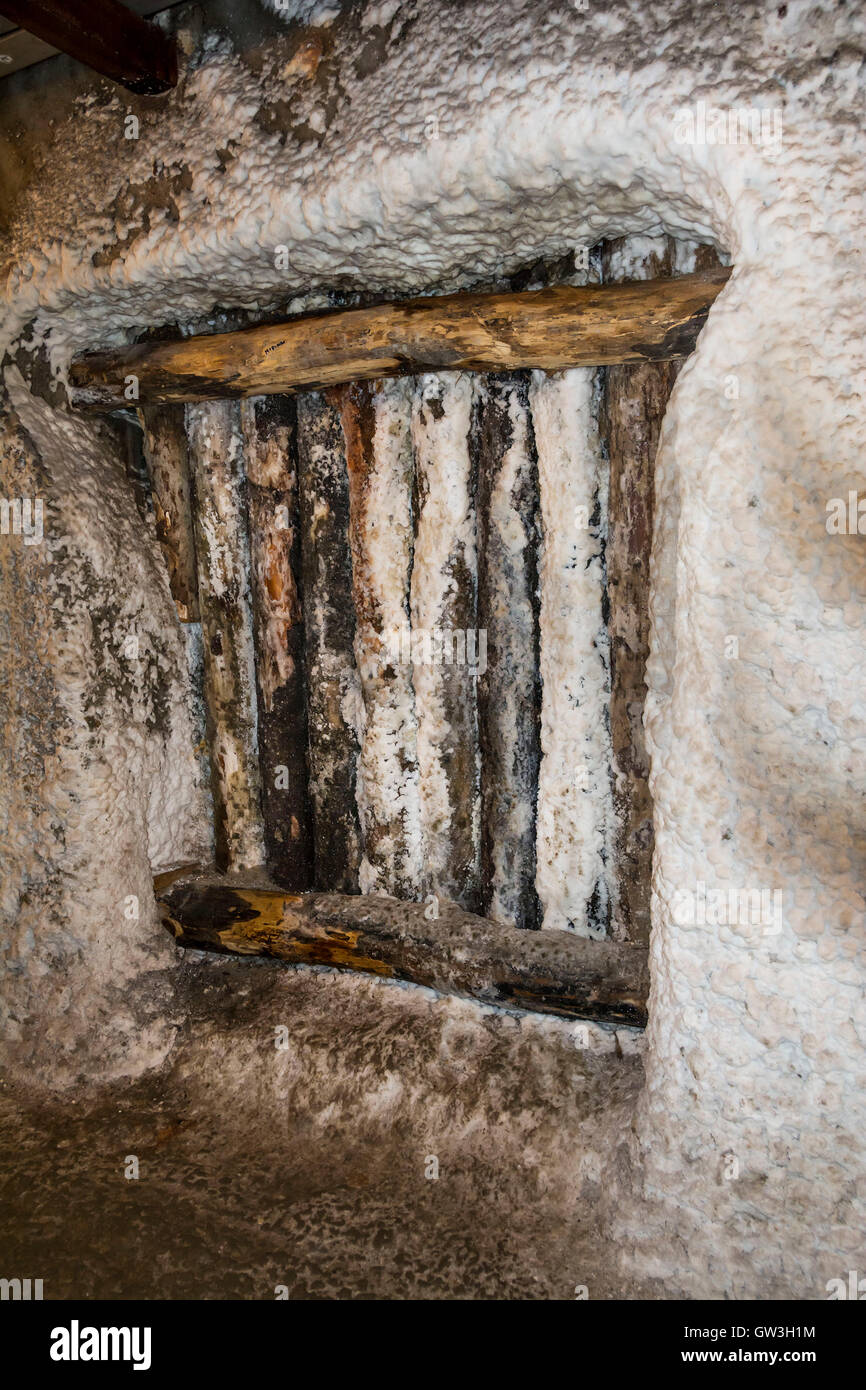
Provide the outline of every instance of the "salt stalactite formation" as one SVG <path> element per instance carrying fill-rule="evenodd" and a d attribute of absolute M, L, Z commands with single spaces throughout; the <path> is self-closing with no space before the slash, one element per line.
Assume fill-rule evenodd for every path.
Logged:
<path fill-rule="evenodd" d="M 611 933 L 615 938 L 646 944 L 649 940 L 652 856 L 654 839 L 652 800 L 649 787 L 649 762 L 643 726 L 649 634 L 649 572 L 654 510 L 654 465 L 663 415 L 680 366 L 674 361 L 610 366 L 603 373 L 603 418 L 610 463 L 609 532 L 605 558 L 608 578 L 611 679 L 610 713 L 613 792 L 617 819 L 611 892 Z M 605 282 L 659 278 L 673 274 L 675 242 L 669 238 L 653 239 L 634 237 L 604 243 L 603 274 Z"/>
<path fill-rule="evenodd" d="M 157 534 L 167 566 L 171 591 L 181 623 L 198 622 L 199 615 L 194 532 L 184 407 L 175 405 L 141 410 L 144 455 L 147 463 L 156 518 Z"/>
<path fill-rule="evenodd" d="M 543 911 L 542 925 L 600 937 L 607 935 L 609 918 L 608 876 L 614 827 L 610 774 L 609 689 L 609 649 L 606 622 L 604 553 L 608 515 L 607 472 L 598 435 L 598 374 L 586 368 L 551 376 L 533 371 L 530 392 L 538 459 L 543 538 L 540 572 L 540 662 L 542 682 L 541 740 L 542 754 L 538 791 L 536 884 Z"/>
<path fill-rule="evenodd" d="M 420 895 L 425 878 L 420 804 L 416 721 L 409 632 L 409 590 L 413 550 L 412 500 L 414 469 L 411 428 L 413 383 L 391 380 L 377 387 L 355 384 L 341 392 L 341 412 L 349 480 L 351 549 L 356 623 L 355 652 L 365 708 L 365 720 L 358 772 L 357 798 L 363 838 L 360 886 L 363 893 L 385 893 L 409 900 Z"/>
<path fill-rule="evenodd" d="M 242 437 L 237 404 L 217 401 L 187 407 L 187 427 L 195 498 L 195 532 L 204 655 L 204 684 L 214 805 L 216 866 L 230 871 L 259 865 L 265 860 L 261 807 L 261 788 L 258 759 L 254 652 L 249 577 L 249 553 Z"/>
<path fill-rule="evenodd" d="M 530 928 L 538 926 L 538 898 L 536 890 L 536 807 L 540 754 L 540 704 L 538 606 L 538 554 L 539 534 L 537 466 L 526 375 L 482 379 L 479 385 L 478 439 L 478 627 L 486 636 L 486 669 L 480 670 L 478 683 L 481 762 L 481 909 L 485 915 L 510 925 Z"/>
<path fill-rule="evenodd" d="M 480 656 L 477 626 L 477 569 L 473 470 L 469 447 L 473 409 L 472 377 L 460 372 L 419 377 L 413 406 L 412 427 L 416 461 L 415 510 L 415 549 L 411 585 L 412 657 L 418 728 L 417 738 L 422 824 L 425 843 L 425 861 L 431 887 L 471 910 L 477 907 L 480 895 L 480 762 L 477 713 L 477 677 Z"/>
<path fill-rule="evenodd" d="M 349 534 L 349 495 L 343 436 L 338 403 L 316 392 L 298 397 L 298 454 L 301 525 L 302 583 L 308 698 L 309 784 L 313 810 L 314 886 L 345 892 L 358 892 L 361 846 L 356 790 L 359 747 L 363 732 L 364 710 L 354 656 L 355 626 Z"/>
<path fill-rule="evenodd" d="M 251 573 L 258 697 L 258 728 L 264 828 L 268 870 L 276 883 L 300 891 L 312 885 L 313 847 L 307 776 L 307 733 L 304 638 L 300 592 L 301 544 L 297 470 L 294 446 L 296 407 L 293 396 L 272 396 L 244 399 L 241 409 L 248 493 Z"/>

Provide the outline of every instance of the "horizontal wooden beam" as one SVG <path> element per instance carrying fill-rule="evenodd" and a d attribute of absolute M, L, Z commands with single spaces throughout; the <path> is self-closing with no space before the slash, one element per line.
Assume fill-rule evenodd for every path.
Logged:
<path fill-rule="evenodd" d="M 571 367 L 665 360 L 690 354 L 711 305 L 731 273 L 725 268 L 672 279 L 606 286 L 560 287 L 521 293 L 458 294 L 306 316 L 285 323 L 175 341 L 149 341 L 130 348 L 85 355 L 71 364 L 74 405 L 106 410 L 129 404 L 135 391 L 139 405 L 313 390 L 353 381 L 439 370 L 500 371 L 527 367 L 555 371 Z"/>
<path fill-rule="evenodd" d="M 639 1027 L 645 1026 L 648 972 L 646 951 L 619 943 L 587 939 L 565 931 L 526 931 L 494 923 L 466 912 L 448 900 L 417 904 L 386 897 L 319 893 L 292 895 L 249 875 L 229 878 L 207 873 L 157 878 L 155 888 L 164 923 L 181 946 L 223 953 L 272 957 L 285 962 L 327 965 L 410 982 L 502 1007 Z"/>
<path fill-rule="evenodd" d="M 175 86 L 178 78 L 177 51 L 174 39 L 159 28 L 133 13 L 117 0 L 0 0 L 0 13 L 15 21 L 26 31 L 132 91 L 146 95 L 160 94 Z"/>

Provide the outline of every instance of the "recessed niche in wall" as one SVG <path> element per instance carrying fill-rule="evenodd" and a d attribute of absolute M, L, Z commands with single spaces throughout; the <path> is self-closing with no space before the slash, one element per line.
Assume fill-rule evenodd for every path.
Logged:
<path fill-rule="evenodd" d="M 453 346 L 473 330 L 478 298 L 420 301 L 405 317 L 327 316 L 301 326 L 322 389 L 280 390 L 267 354 L 282 349 L 281 335 L 185 340 L 184 376 L 173 376 L 151 340 L 123 358 L 83 359 L 72 379 L 104 395 L 113 369 L 137 384 L 139 369 L 152 394 L 139 414 L 158 527 L 179 619 L 202 630 L 192 674 L 202 692 L 214 804 L 214 876 L 164 886 L 166 918 L 181 941 L 366 968 L 535 1008 L 640 1020 L 644 1008 L 654 826 L 643 727 L 655 451 L 668 396 L 710 304 L 660 327 L 649 301 L 623 297 L 619 321 L 637 346 L 580 353 L 581 322 L 568 321 L 577 361 L 601 362 L 554 371 L 523 365 L 531 356 L 509 304 L 545 305 L 547 337 L 562 305 L 542 296 L 555 285 L 689 284 L 684 275 L 718 286 L 724 277 L 713 250 L 657 237 L 599 243 L 583 261 L 537 262 L 496 290 L 496 330 L 505 361 L 514 343 L 513 370 L 472 371 L 472 348 Z M 418 371 L 389 344 L 441 303 L 436 371 Z M 397 948 L 372 903 L 382 896 L 405 903 Z M 364 895 L 368 904 L 307 899 L 291 910 L 288 894 Z M 469 913 L 487 920 L 461 971 L 460 942 L 474 940 Z M 335 344 L 359 373 L 327 376 Z M 252 341 L 258 345 L 260 396 L 248 386 Z M 295 911 L 293 945 L 276 941 Z"/>

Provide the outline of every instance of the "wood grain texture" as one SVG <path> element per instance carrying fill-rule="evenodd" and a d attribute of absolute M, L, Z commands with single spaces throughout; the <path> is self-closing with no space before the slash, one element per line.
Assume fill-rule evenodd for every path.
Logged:
<path fill-rule="evenodd" d="M 480 757 L 477 705 L 478 648 L 475 471 L 471 447 L 473 430 L 473 382 L 467 373 L 441 373 L 418 378 L 413 404 L 412 433 L 415 451 L 415 541 L 410 590 L 413 683 L 418 724 L 417 740 L 422 827 L 429 887 L 475 912 L 480 900 Z"/>
<path fill-rule="evenodd" d="M 198 584 L 204 652 L 204 687 L 214 807 L 215 853 L 218 868 L 238 869 L 264 863 L 261 788 L 257 743 L 257 721 L 253 631 L 249 578 L 249 551 L 242 438 L 237 403 L 213 402 L 187 408 L 187 424 L 196 501 L 195 513 Z"/>
<path fill-rule="evenodd" d="M 654 839 L 652 798 L 649 787 L 649 761 L 643 726 L 649 637 L 650 562 L 653 530 L 655 457 L 663 416 L 679 369 L 675 362 L 610 365 L 603 374 L 602 427 L 608 449 L 610 468 L 608 543 L 606 553 L 609 604 L 608 617 L 611 669 L 610 718 L 612 753 L 612 781 L 616 818 L 612 884 L 611 933 L 614 939 L 648 944 L 650 931 L 651 874 Z M 629 277 L 643 276 L 655 280 L 673 273 L 673 240 L 666 237 L 640 257 L 630 256 L 628 238 L 604 243 L 602 258 L 603 276 L 616 277 L 626 257 Z"/>
<path fill-rule="evenodd" d="M 520 928 L 538 927 L 539 905 L 536 889 L 536 808 L 540 759 L 540 697 L 538 597 L 538 565 L 540 538 L 537 461 L 525 374 L 488 378 L 480 388 L 477 427 L 478 628 L 484 636 L 486 656 L 478 678 L 478 705 L 481 763 L 481 909 L 484 915 Z"/>
<path fill-rule="evenodd" d="M 285 323 L 173 342 L 149 341 L 128 349 L 89 354 L 73 362 L 70 374 L 73 404 L 83 408 L 108 409 L 124 405 L 124 378 L 131 374 L 138 378 L 139 400 L 144 404 L 313 390 L 347 382 L 436 370 L 502 371 L 533 367 L 549 371 L 622 362 L 664 360 L 688 355 L 729 273 L 727 268 L 673 279 L 616 286 L 563 286 L 523 293 L 459 294 L 302 317 Z"/>
<path fill-rule="evenodd" d="M 181 623 L 197 622 L 199 618 L 196 560 L 187 439 L 184 406 L 175 406 L 143 409 L 140 413 L 142 425 L 144 455 L 150 476 L 158 539 L 166 562 L 171 591 Z"/>
<path fill-rule="evenodd" d="M 308 699 L 308 761 L 313 819 L 314 885 L 345 892 L 357 892 L 361 857 L 361 840 L 356 795 L 362 698 L 354 654 L 355 625 L 349 533 L 349 489 L 339 402 L 311 392 L 298 400 L 298 449 L 303 603 Z"/>
<path fill-rule="evenodd" d="M 611 901 L 611 934 L 615 939 L 648 945 L 651 923 L 651 886 L 654 833 L 649 761 L 643 725 L 650 630 L 649 616 L 650 564 L 654 524 L 654 483 L 655 461 L 665 411 L 680 368 L 678 361 L 612 365 L 603 372 L 602 425 L 610 461 L 608 540 L 606 554 L 611 675 L 610 712 L 613 793 L 616 817 Z M 721 269 L 712 247 L 680 243 L 667 236 L 653 240 L 622 238 L 603 243 L 602 272 L 606 280 L 645 278 L 654 284 L 677 273 L 679 265 L 697 266 L 709 274 Z"/>
<path fill-rule="evenodd" d="M 526 932 L 493 923 L 464 911 L 457 904 L 440 899 L 438 916 L 432 919 L 424 905 L 378 896 L 349 896 L 332 893 L 288 895 L 259 879 L 225 879 L 204 873 L 162 884 L 156 892 L 164 924 L 181 946 L 230 954 L 268 956 L 293 964 L 327 965 L 420 984 L 436 990 L 509 1008 L 633 1026 L 645 1026 L 648 977 L 645 951 L 617 943 L 592 941 L 559 931 Z"/>
<path fill-rule="evenodd" d="M 273 396 L 246 399 L 240 404 L 248 494 L 251 578 L 258 704 L 258 738 L 266 860 L 271 877 L 278 884 L 300 891 L 312 887 L 313 861 L 312 816 L 308 790 L 305 649 L 302 607 L 300 593 L 301 535 L 295 443 L 296 403 L 293 397 Z"/>
<path fill-rule="evenodd" d="M 132 91 L 144 95 L 160 94 L 175 86 L 178 78 L 177 51 L 174 39 L 154 24 L 148 22 L 115 0 L 4 0 L 2 13 L 33 35 Z"/>
<path fill-rule="evenodd" d="M 382 892 L 409 899 L 418 897 L 423 888 L 424 858 L 420 811 L 416 719 L 411 660 L 401 649 L 408 631 L 413 542 L 412 503 L 414 467 L 411 430 L 412 392 L 410 381 L 357 383 L 340 391 L 341 415 L 348 469 L 353 587 L 356 622 L 355 653 L 365 712 L 356 791 L 364 846 L 360 883 L 363 892 Z"/>

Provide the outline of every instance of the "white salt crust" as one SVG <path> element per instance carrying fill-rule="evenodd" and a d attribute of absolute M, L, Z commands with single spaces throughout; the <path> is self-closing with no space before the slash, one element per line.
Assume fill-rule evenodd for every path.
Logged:
<path fill-rule="evenodd" d="M 261 866 L 266 858 L 261 813 L 254 647 L 248 535 L 243 490 L 243 438 L 239 408 L 235 402 L 215 401 L 187 406 L 186 416 L 191 472 L 194 480 L 197 521 L 206 544 L 197 544 L 198 583 L 203 602 L 207 596 L 227 603 L 232 625 L 222 628 L 220 647 L 208 655 L 220 690 L 234 690 L 230 719 L 215 718 L 210 752 L 223 792 L 228 860 L 226 868 L 231 871 Z M 235 669 L 236 679 L 228 673 Z"/>
<path fill-rule="evenodd" d="M 519 558 L 533 541 L 512 501 L 516 486 L 530 474 L 532 421 L 521 391 L 513 385 L 505 388 L 510 429 L 510 443 L 501 460 L 490 495 L 488 524 L 490 532 L 509 555 Z M 515 750 L 516 732 L 527 685 L 527 675 L 534 663 L 536 641 L 532 611 L 529 603 L 515 610 L 506 575 L 499 569 L 491 577 L 491 608 L 498 620 L 512 625 L 512 653 L 517 646 L 521 650 L 520 670 L 515 673 L 515 681 L 500 694 L 505 708 L 498 712 L 502 727 L 512 731 L 512 757 Z M 508 806 L 490 846 L 490 897 L 487 915 L 493 920 L 519 926 L 514 912 L 513 871 L 509 849 L 533 829 L 534 808 L 526 798 L 515 798 Z M 488 650 L 488 661 L 503 661 L 503 653 Z"/>
<path fill-rule="evenodd" d="M 597 425 L 596 371 L 578 368 L 555 376 L 533 371 L 530 398 L 537 450 L 543 538 L 539 572 L 542 700 L 541 709 L 541 761 L 538 790 L 536 887 L 543 910 L 543 926 L 601 938 L 607 934 L 608 875 L 614 828 L 608 712 L 610 689 L 609 641 L 602 608 L 604 585 L 603 549 L 607 525 L 609 472 L 602 457 Z M 587 909 L 594 902 L 594 919 Z"/>
<path fill-rule="evenodd" d="M 477 583 L 476 528 L 469 449 L 473 385 L 468 373 L 445 373 L 419 376 L 413 405 L 412 430 L 419 501 L 410 600 L 412 634 L 432 634 L 454 628 L 450 606 L 456 591 L 455 566 L 462 565 L 471 583 Z M 449 680 L 451 666 L 413 659 L 412 677 L 417 715 L 417 745 L 421 816 L 427 872 L 432 885 L 448 884 L 448 869 L 453 860 L 451 835 L 452 801 L 442 750 L 452 730 L 443 696 L 443 681 Z M 476 791 L 472 806 L 472 839 L 476 861 L 480 850 L 480 797 Z M 473 697 L 476 674 L 467 666 L 462 673 Z"/>
<path fill-rule="evenodd" d="M 360 891 L 417 897 L 423 886 L 424 860 L 417 748 L 417 727 L 411 661 L 394 661 L 395 634 L 397 647 L 409 622 L 409 588 L 413 546 L 412 483 L 414 466 L 412 448 L 412 382 L 391 380 L 375 392 L 372 457 L 362 539 L 370 601 L 377 615 L 378 630 L 359 619 L 355 642 L 356 661 L 364 699 L 365 714 L 356 788 L 360 822 L 366 842 L 379 828 L 399 826 L 383 840 L 379 835 L 375 865 L 364 854 L 359 871 Z M 359 526 L 359 519 L 352 517 L 353 528 Z"/>
<path fill-rule="evenodd" d="M 862 254 L 864 231 L 862 13 L 826 0 L 738 6 L 733 21 L 714 4 L 617 0 L 585 10 L 481 1 L 471 8 L 471 41 L 448 7 L 410 0 L 397 11 L 376 72 L 355 71 L 352 24 L 333 20 L 329 78 L 278 77 L 293 55 L 275 46 L 255 73 L 216 37 L 197 48 L 177 91 L 143 113 L 140 141 L 121 141 L 128 96 L 84 100 L 58 133 L 8 238 L 2 341 L 10 344 L 32 319 L 61 371 L 73 350 L 123 341 L 132 328 L 206 316 L 215 302 L 265 308 L 290 298 L 296 307 L 340 276 L 387 296 L 467 282 L 610 235 L 666 233 L 723 247 L 735 268 L 672 395 L 658 459 L 648 716 L 656 837 L 646 1089 L 615 1171 L 604 1173 L 617 1243 L 629 1268 L 658 1278 L 668 1297 L 825 1297 L 825 1282 L 863 1263 L 866 1104 L 863 871 L 866 836 L 866 633 L 861 537 L 826 533 L 826 502 L 861 486 L 866 429 Z M 56 1043 L 92 1073 L 145 1067 L 165 1049 L 164 1007 L 150 1030 L 92 1029 L 111 987 L 149 968 L 151 907 L 132 933 L 104 912 L 132 885 L 147 903 L 142 827 L 151 797 L 136 776 L 166 777 L 163 817 L 179 858 L 190 851 L 182 743 L 152 751 L 122 713 L 105 712 L 106 763 L 44 761 L 44 781 L 15 774 L 5 795 L 8 881 L 40 883 L 42 909 L 22 907 L 14 977 L 3 985 L 25 1057 L 47 1059 L 37 1038 L 51 1014 Z M 73 518 L 89 517 L 81 545 L 108 577 L 121 605 L 171 646 L 174 615 L 149 537 L 133 524 L 127 492 L 111 483 L 111 517 L 96 504 L 116 466 L 87 423 L 51 421 L 40 447 Z M 63 632 L 78 599 L 58 596 L 56 628 L 47 625 L 35 563 L 3 549 L 8 612 L 30 615 L 31 638 L 6 670 L 36 726 L 88 676 Z M 773 938 L 736 926 L 681 925 L 672 914 L 675 895 L 698 884 L 784 889 L 784 930 Z M 699 100 L 725 108 L 780 108 L 784 136 L 777 146 L 678 143 L 675 113 Z M 177 217 L 120 217 L 117 198 L 130 182 L 148 186 L 155 160 L 190 173 L 175 195 Z M 283 98 L 299 128 L 322 131 L 321 144 L 263 127 L 256 113 Z M 36 461 L 8 450 L 9 493 L 34 485 Z M 289 247 L 291 273 L 274 269 L 276 246 Z M 739 1178 L 724 1180 L 725 1154 L 738 1157 Z M 93 258 L 130 234 L 123 256 Z M 77 553 L 63 562 L 73 584 L 82 564 Z M 115 545 L 115 515 L 123 517 L 123 555 Z M 184 689 L 178 648 L 174 701 Z M 28 429 L 50 412 L 30 406 Z M 64 1013 L 50 990 L 69 988 Z M 99 874 L 97 900 L 82 888 Z M 234 150 L 223 174 L 217 150 Z"/>

